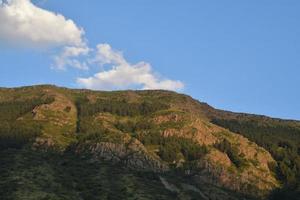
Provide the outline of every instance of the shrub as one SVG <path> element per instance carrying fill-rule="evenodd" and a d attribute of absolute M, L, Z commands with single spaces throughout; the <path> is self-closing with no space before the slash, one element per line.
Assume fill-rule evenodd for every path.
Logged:
<path fill-rule="evenodd" d="M 241 168 L 246 166 L 247 165 L 247 161 L 243 158 L 243 155 L 239 154 L 239 153 L 238 149 L 234 146 L 226 139 L 223 140 L 223 141 L 214 145 L 214 147 L 223 152 L 224 153 L 226 153 L 231 161 L 237 168 Z"/>

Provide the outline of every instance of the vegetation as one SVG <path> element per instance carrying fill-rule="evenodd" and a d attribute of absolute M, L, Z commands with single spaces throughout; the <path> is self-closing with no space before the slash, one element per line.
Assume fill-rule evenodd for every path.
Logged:
<path fill-rule="evenodd" d="M 277 166 L 270 166 L 276 174 L 279 180 L 284 184 L 284 188 L 281 190 L 276 190 L 270 199 L 297 199 L 300 195 L 300 127 L 299 123 L 291 122 L 287 122 L 280 120 L 273 120 L 252 116 L 245 116 L 222 118 L 215 117 L 212 122 L 223 127 L 227 128 L 231 131 L 238 133 L 248 138 L 254 142 L 268 150 L 270 152 L 277 162 Z"/>
<path fill-rule="evenodd" d="M 79 126 L 80 127 L 78 131 L 84 134 L 79 134 L 80 141 L 84 140 L 101 141 L 110 141 L 117 142 L 121 140 L 120 134 L 114 134 L 115 130 L 111 127 L 110 128 L 105 128 L 102 122 L 93 123 L 93 116 L 100 113 L 108 113 L 122 117 L 119 119 L 124 119 L 124 117 L 134 118 L 138 117 L 140 120 L 116 120 L 111 124 L 115 129 L 126 133 L 130 133 L 133 137 L 135 137 L 147 146 L 154 145 L 158 146 L 158 155 L 163 160 L 168 162 L 179 161 L 180 159 L 184 159 L 184 161 L 193 161 L 201 158 L 208 152 L 207 148 L 196 143 L 190 139 L 174 137 L 168 137 L 166 138 L 161 136 L 160 131 L 163 128 L 147 120 L 147 116 L 148 116 L 158 111 L 164 110 L 170 107 L 158 101 L 142 101 L 142 103 L 128 103 L 125 99 L 109 101 L 110 100 L 98 100 L 94 103 L 90 103 L 88 99 L 82 97 L 77 99 L 78 117 L 80 119 Z"/>
<path fill-rule="evenodd" d="M 243 157 L 244 157 L 243 155 L 239 154 L 237 147 L 233 146 L 228 140 L 224 139 L 223 141 L 214 145 L 214 147 L 218 149 L 224 153 L 226 153 L 233 164 L 238 168 L 243 168 L 241 167 L 247 166 L 247 162 L 246 161 Z"/>
<path fill-rule="evenodd" d="M 40 98 L 35 98 L 33 99 L 29 99 L 20 101 L 16 101 L 0 102 L 0 149 L 13 148 L 20 148 L 28 142 L 34 138 L 41 134 L 42 124 L 38 122 L 31 120 L 17 120 L 21 117 L 26 114 L 34 115 L 32 111 L 35 107 L 44 104 L 48 104 L 54 101 L 53 97 L 44 99 Z"/>
<path fill-rule="evenodd" d="M 208 153 L 208 150 L 206 146 L 202 146 L 198 144 L 190 139 L 183 138 L 179 138 L 174 136 L 168 137 L 161 137 L 160 133 L 154 132 L 150 133 L 142 135 L 141 135 L 137 138 L 144 143 L 146 146 L 151 145 L 156 145 L 159 147 L 159 151 L 158 155 L 160 156 L 162 160 L 169 162 L 179 161 L 180 159 L 184 159 L 184 161 L 188 162 L 201 159 L 204 155 Z"/>
<path fill-rule="evenodd" d="M 13 123 L 5 122 L 7 121 L 3 121 L 1 122 L 0 123 L 0 149 L 15 148 L 20 148 L 27 143 L 32 139 L 33 139 L 40 135 L 42 129 L 40 124 L 32 122 L 28 122 L 18 121 Z"/>
<path fill-rule="evenodd" d="M 22 150 L 7 149 L 0 151 L 0 174 L 1 178 L 0 185 L 0 200 L 9 200 L 13 199 L 20 200 L 78 200 L 82 199 L 89 200 L 109 200 L 132 199 L 145 199 L 152 200 L 159 199 L 163 200 L 172 199 L 176 199 L 176 194 L 173 194 L 164 188 L 156 174 L 149 172 L 142 173 L 131 171 L 121 166 L 115 166 L 105 162 L 91 163 L 89 158 L 82 158 L 70 153 L 61 154 L 54 152 L 43 153 L 24 149 Z"/>
<path fill-rule="evenodd" d="M 15 120 L 25 114 L 32 111 L 35 107 L 44 104 L 48 104 L 54 101 L 54 99 L 53 98 L 49 98 L 43 99 L 40 97 L 41 98 L 36 98 L 24 100 L 10 101 L 8 101 L 0 102 L 0 121 L 10 121 Z"/>
<path fill-rule="evenodd" d="M 85 99 L 81 99 L 77 101 L 78 109 L 79 107 L 81 117 L 92 116 L 98 113 L 105 112 L 121 116 L 130 116 L 143 115 L 147 115 L 159 110 L 167 109 L 169 107 L 168 106 L 159 102 L 154 102 L 144 101 L 140 103 L 130 103 L 125 100 L 125 99 L 120 100 L 102 99 L 98 99 L 95 103 L 91 103 L 87 100 Z"/>
<path fill-rule="evenodd" d="M 54 200 L 67 199 L 175 199 L 183 198 L 179 194 L 166 190 L 159 179 L 160 175 L 169 177 L 177 187 L 182 187 L 175 182 L 184 181 L 195 184 L 189 176 L 185 177 L 183 171 L 187 169 L 210 152 L 209 148 L 215 148 L 225 153 L 236 167 L 241 170 L 250 163 L 258 160 L 246 161 L 236 146 L 226 139 L 209 147 L 201 145 L 194 140 L 180 135 L 162 136 L 165 130 L 172 130 L 179 131 L 184 127 L 188 126 L 189 130 L 197 132 L 195 128 L 189 125 L 189 118 L 191 114 L 213 127 L 207 120 L 208 117 L 215 124 L 242 135 L 268 150 L 277 161 L 276 165 L 270 163 L 270 167 L 285 186 L 280 190 L 275 191 L 270 195 L 270 200 L 283 199 L 297 199 L 300 195 L 300 123 L 259 117 L 251 115 L 225 114 L 215 110 L 211 113 L 210 107 L 202 105 L 188 97 L 164 91 L 116 92 L 111 93 L 107 92 L 76 91 L 47 86 L 0 91 L 0 199 L 46 199 Z M 160 174 L 150 172 L 135 172 L 120 166 L 89 158 L 89 154 L 79 156 L 74 154 L 72 147 L 77 144 L 88 142 L 103 142 L 120 143 L 126 137 L 133 137 L 140 141 L 155 158 L 160 159 L 172 166 L 178 167 L 181 163 L 188 168 L 171 170 L 172 177 L 168 174 Z M 43 151 L 31 151 L 31 143 L 39 136 L 50 138 L 55 142 L 66 145 L 60 151 L 50 148 Z M 47 120 L 35 120 L 38 116 L 35 111 L 41 105 L 51 104 L 55 99 L 46 95 L 44 90 L 50 90 L 52 95 L 58 94 L 65 97 L 63 103 L 69 103 L 61 105 L 56 100 L 57 110 L 47 110 L 48 106 L 43 106 L 43 113 Z M 187 199 L 202 199 L 194 189 L 194 193 L 190 191 Z M 164 117 L 174 113 L 176 120 L 171 118 L 164 121 Z M 163 118 L 162 123 L 157 123 L 153 119 L 158 116 Z"/>

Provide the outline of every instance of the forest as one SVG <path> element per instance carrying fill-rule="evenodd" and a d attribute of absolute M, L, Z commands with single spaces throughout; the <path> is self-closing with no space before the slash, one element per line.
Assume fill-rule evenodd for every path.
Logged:
<path fill-rule="evenodd" d="M 144 101 L 140 103 L 128 103 L 125 99 L 109 101 L 110 100 L 98 100 L 94 103 L 90 103 L 86 98 L 78 98 L 76 105 L 79 111 L 79 132 L 84 132 L 82 139 L 88 139 L 100 140 L 98 139 L 106 140 L 105 135 L 110 134 L 110 139 L 114 138 L 116 142 L 119 138 L 117 134 L 115 134 L 98 124 L 93 124 L 89 123 L 95 114 L 104 112 L 123 117 L 144 117 L 145 120 L 134 121 L 130 120 L 123 122 L 118 121 L 114 123 L 115 128 L 123 132 L 128 133 L 135 137 L 145 145 L 147 146 L 152 145 L 159 147 L 159 155 L 162 160 L 169 162 L 177 161 L 183 159 L 186 161 L 191 161 L 199 159 L 207 153 L 207 148 L 196 143 L 190 139 L 174 137 L 169 137 L 165 138 L 160 136 L 160 127 L 146 120 L 146 116 L 158 111 L 168 109 L 169 106 L 158 101 Z"/>
<path fill-rule="evenodd" d="M 277 120 L 269 121 L 262 123 L 258 118 L 254 117 L 250 117 L 246 119 L 239 118 L 235 119 L 217 118 L 212 119 L 212 122 L 218 125 L 226 128 L 232 131 L 240 134 L 248 138 L 254 142 L 268 150 L 277 162 L 277 166 L 270 166 L 276 174 L 278 179 L 283 183 L 283 189 L 275 191 L 272 195 L 270 199 L 293 199 L 300 196 L 300 127 L 295 126 L 291 125 L 286 125 Z"/>
<path fill-rule="evenodd" d="M 77 111 L 77 128 L 75 133 L 79 143 L 87 140 L 117 142 L 121 140 L 122 136 L 120 133 L 126 133 L 140 141 L 146 148 L 154 149 L 162 160 L 175 168 L 182 162 L 188 165 L 202 158 L 210 151 L 208 146 L 198 144 L 191 139 L 175 136 L 165 137 L 161 137 L 161 130 L 171 127 L 175 129 L 180 129 L 182 125 L 180 122 L 165 124 L 155 124 L 149 119 L 158 112 L 165 111 L 171 108 L 167 101 L 162 101 L 144 98 L 139 101 L 129 101 L 125 98 L 99 98 L 94 101 L 90 101 L 85 95 L 80 94 L 73 96 Z M 270 200 L 298 199 L 300 192 L 300 128 L 297 123 L 289 122 L 282 123 L 280 120 L 266 120 L 255 117 L 238 117 L 234 118 L 216 117 L 211 119 L 212 123 L 228 129 L 233 132 L 240 134 L 268 150 L 276 160 L 277 164 L 270 167 L 284 186 L 280 189 L 271 193 Z M 33 120 L 35 115 L 33 110 L 42 105 L 46 105 L 52 103 L 55 99 L 41 93 L 39 97 L 9 101 L 0 101 L 0 153 L 15 151 L 21 151 L 26 144 L 30 144 L 37 137 L 42 134 L 44 125 L 42 120 Z M 213 145 L 213 147 L 227 154 L 229 158 L 238 170 L 248 165 L 236 147 L 231 145 L 229 141 L 225 139 Z M 94 119 L 101 113 L 111 117 L 109 126 L 100 120 L 96 124 Z M 68 106 L 62 112 L 69 113 L 72 107 Z M 5 165 L 3 165 L 1 174 L 5 174 Z M 55 159 L 59 159 L 56 154 Z"/>
<path fill-rule="evenodd" d="M 31 120 L 19 120 L 19 116 L 20 117 L 26 114 L 30 113 L 30 115 L 35 115 L 31 111 L 37 106 L 44 104 L 48 104 L 54 101 L 54 99 L 49 97 L 44 99 L 40 98 L 28 99 L 29 100 L 16 101 L 0 102 L 0 149 L 13 148 L 21 148 L 25 144 L 36 137 L 41 133 L 42 128 L 42 124 L 39 122 Z"/>

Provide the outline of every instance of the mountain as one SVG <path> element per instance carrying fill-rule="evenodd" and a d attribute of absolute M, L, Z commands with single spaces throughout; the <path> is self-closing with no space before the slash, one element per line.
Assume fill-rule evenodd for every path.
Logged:
<path fill-rule="evenodd" d="M 0 199 L 20 199 L 24 200 L 47 199 L 155 199 L 264 199 L 299 199 L 300 155 L 300 121 L 275 119 L 263 116 L 229 112 L 215 109 L 188 96 L 173 92 L 157 90 L 145 91 L 121 91 L 109 92 L 67 89 L 49 85 L 0 89 Z"/>

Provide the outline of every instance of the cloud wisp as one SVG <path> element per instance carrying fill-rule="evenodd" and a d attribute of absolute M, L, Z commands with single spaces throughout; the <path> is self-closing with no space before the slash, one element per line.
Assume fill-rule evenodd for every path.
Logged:
<path fill-rule="evenodd" d="M 60 54 L 56 56 L 54 56 L 54 60 L 55 64 L 53 67 L 55 69 L 61 70 L 65 70 L 66 68 L 66 66 L 71 66 L 78 69 L 84 70 L 88 70 L 89 68 L 87 62 L 83 61 L 79 61 L 78 57 L 84 57 L 88 55 L 91 50 L 91 49 L 86 46 L 66 46 Z"/>
<path fill-rule="evenodd" d="M 175 90 L 179 90 L 183 89 L 184 85 L 182 82 L 159 78 L 158 76 L 153 73 L 152 68 L 150 64 L 145 62 L 139 62 L 136 64 L 130 64 L 124 57 L 121 52 L 112 49 L 109 44 L 98 44 L 96 54 L 94 61 L 101 65 L 108 65 L 110 69 L 101 71 L 97 73 L 91 77 L 85 78 L 78 78 L 77 80 L 78 84 L 87 88 L 94 89 L 107 90 L 134 89 L 158 89 Z"/>
<path fill-rule="evenodd" d="M 0 40 L 13 45 L 34 48 L 52 48 L 59 49 L 59 53 L 53 57 L 54 64 L 51 67 L 58 70 L 67 70 L 68 67 L 71 67 L 82 70 L 90 70 L 90 65 L 94 65 L 102 69 L 97 73 L 89 77 L 83 77 L 77 78 L 77 82 L 80 86 L 91 89 L 111 90 L 130 89 L 155 89 L 180 90 L 184 88 L 183 82 L 162 78 L 154 73 L 150 64 L 145 62 L 139 62 L 133 65 L 125 59 L 122 53 L 111 48 L 110 44 L 100 44 L 94 49 L 90 48 L 86 41 L 84 29 L 75 24 L 73 20 L 67 18 L 61 14 L 56 13 L 41 8 L 35 5 L 29 0 L 0 0 Z"/>

